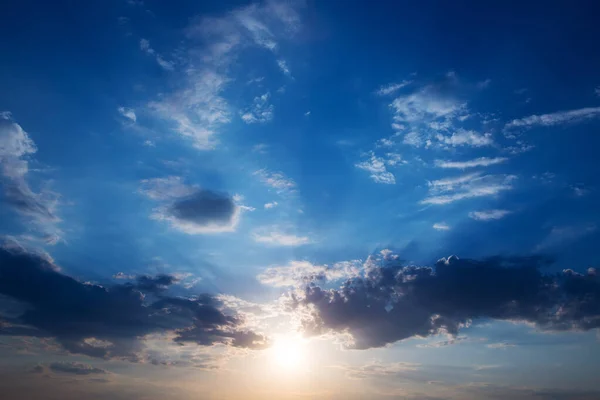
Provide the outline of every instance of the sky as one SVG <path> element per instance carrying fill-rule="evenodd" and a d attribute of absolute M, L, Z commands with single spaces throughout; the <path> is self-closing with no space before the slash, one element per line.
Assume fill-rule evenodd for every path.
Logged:
<path fill-rule="evenodd" d="M 20 0 L 3 3 L 0 21 L 0 397 L 7 399 L 349 399 L 539 399 L 600 399 L 600 289 L 598 244 L 600 239 L 600 69 L 598 3 L 594 1 L 479 2 L 475 1 L 204 1 L 114 0 L 85 2 Z"/>

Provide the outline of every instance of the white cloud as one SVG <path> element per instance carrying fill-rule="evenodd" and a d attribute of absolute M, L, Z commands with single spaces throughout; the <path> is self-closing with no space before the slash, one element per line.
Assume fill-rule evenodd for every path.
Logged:
<path fill-rule="evenodd" d="M 315 265 L 307 261 L 293 261 L 284 266 L 277 266 L 268 268 L 256 277 L 263 284 L 276 287 L 284 287 L 297 286 L 308 283 L 315 280 L 334 281 L 360 275 L 361 263 L 357 261 L 338 262 L 331 266 L 325 265 Z"/>
<path fill-rule="evenodd" d="M 188 74 L 189 88 L 175 93 L 160 101 L 151 102 L 148 106 L 160 116 L 173 122 L 174 128 L 179 134 L 192 140 L 194 147 L 203 150 L 213 149 L 216 144 L 214 137 L 220 127 L 230 121 L 230 113 L 229 106 L 221 94 L 228 81 L 226 77 L 213 70 L 208 69 L 199 71 L 193 71 Z"/>
<path fill-rule="evenodd" d="M 594 94 L 595 92 L 596 96 L 600 97 L 600 86 L 596 87 L 594 90 Z"/>
<path fill-rule="evenodd" d="M 461 129 L 459 129 L 450 136 L 446 136 L 441 134 L 437 134 L 436 138 L 441 144 L 454 147 L 463 146 L 481 147 L 485 146 L 489 146 L 493 144 L 493 141 L 490 133 L 481 134 L 477 132 L 470 130 Z"/>
<path fill-rule="evenodd" d="M 405 134 L 403 139 L 403 143 L 412 146 L 416 147 L 420 147 L 428 143 L 425 137 L 416 131 L 412 131 Z"/>
<path fill-rule="evenodd" d="M 296 188 L 296 183 L 291 179 L 287 177 L 281 172 L 273 172 L 266 169 L 262 169 L 254 172 L 254 175 L 260 179 L 262 183 L 276 190 L 281 193 L 286 192 L 292 191 Z"/>
<path fill-rule="evenodd" d="M 435 165 L 441 168 L 445 168 L 464 169 L 476 167 L 484 167 L 497 164 L 502 163 L 508 160 L 507 158 L 503 157 L 487 158 L 489 157 L 482 157 L 471 160 L 465 161 L 459 161 L 437 160 L 435 161 Z"/>
<path fill-rule="evenodd" d="M 381 86 L 375 93 L 380 96 L 385 96 L 390 95 L 394 93 L 400 89 L 412 83 L 412 81 L 409 81 L 405 80 L 399 83 L 390 83 L 386 85 Z"/>
<path fill-rule="evenodd" d="M 447 231 L 451 229 L 450 226 L 443 222 L 439 222 L 441 223 L 436 223 L 432 225 L 433 229 L 440 231 Z"/>
<path fill-rule="evenodd" d="M 277 60 L 277 62 L 280 69 L 286 76 L 290 76 L 291 78 L 291 73 L 288 65 L 286 61 L 282 59 Z"/>
<path fill-rule="evenodd" d="M 252 147 L 252 151 L 258 153 L 262 154 L 266 154 L 267 150 L 269 146 L 268 145 L 263 143 L 258 143 L 260 144 L 257 144 Z"/>
<path fill-rule="evenodd" d="M 145 179 L 141 181 L 140 193 L 141 193 L 154 200 L 166 200 L 179 198 L 191 195 L 200 188 L 198 186 L 186 185 L 181 177 L 175 176 L 170 176 L 165 178 L 159 178 Z"/>
<path fill-rule="evenodd" d="M 505 348 L 517 347 L 515 346 L 517 345 L 504 342 L 501 342 L 497 343 L 492 343 L 487 345 L 486 347 L 493 349 L 507 349 Z"/>
<path fill-rule="evenodd" d="M 508 210 L 498 209 L 492 209 L 490 210 L 478 211 L 470 212 L 469 217 L 478 221 L 485 221 L 496 220 L 501 219 L 512 213 Z"/>
<path fill-rule="evenodd" d="M 191 141 L 193 146 L 201 150 L 214 149 L 218 143 L 217 137 L 224 125 L 231 122 L 232 111 L 224 93 L 230 83 L 240 79 L 232 73 L 232 64 L 239 61 L 239 52 L 243 49 L 257 52 L 255 56 L 264 56 L 264 51 L 257 51 L 256 46 L 269 49 L 271 54 L 278 46 L 276 39 L 294 34 L 300 26 L 300 17 L 292 5 L 268 2 L 239 8 L 218 17 L 203 17 L 193 18 L 185 31 L 186 43 L 190 43 L 189 47 L 179 51 L 178 62 L 182 67 L 174 78 L 178 90 L 160 96 L 157 100 L 149 103 L 149 107 L 159 117 L 170 123 L 172 130 Z M 266 120 L 272 118 L 272 109 L 267 104 L 264 109 L 255 114 L 253 108 L 245 119 L 249 121 Z M 147 51 L 151 48 L 149 43 L 139 43 Z"/>
<path fill-rule="evenodd" d="M 275 202 L 272 202 L 264 204 L 264 208 L 266 209 L 270 209 L 274 208 L 278 206 L 278 202 L 274 201 Z"/>
<path fill-rule="evenodd" d="M 448 204 L 460 200 L 479 197 L 494 196 L 503 191 L 512 189 L 512 183 L 517 177 L 513 175 L 482 175 L 478 173 L 460 176 L 455 178 L 445 179 L 429 182 L 429 196 L 420 202 L 423 204 L 430 204 L 439 205 Z"/>
<path fill-rule="evenodd" d="M 159 66 L 166 70 L 170 71 L 174 71 L 174 63 L 167 61 L 152 48 L 148 40 L 142 38 L 140 41 L 140 49 L 149 55 L 154 56 Z"/>
<path fill-rule="evenodd" d="M 513 120 L 505 125 L 505 130 L 509 130 L 515 128 L 531 128 L 537 126 L 545 126 L 545 127 L 578 122 L 600 117 L 600 107 L 591 107 L 574 110 L 562 111 L 548 114 L 538 115 L 533 115 L 523 118 Z"/>
<path fill-rule="evenodd" d="M 310 110 L 306 112 L 305 111 L 304 116 L 308 117 L 309 115 L 310 117 L 311 111 Z"/>
<path fill-rule="evenodd" d="M 253 232 L 252 237 L 256 242 L 279 246 L 298 246 L 308 244 L 312 241 L 306 236 L 297 236 L 297 235 L 280 231 L 277 227 L 273 227 L 269 228 L 263 228 Z"/>
<path fill-rule="evenodd" d="M 374 181 L 378 183 L 389 184 L 395 184 L 395 178 L 393 174 L 386 169 L 386 164 L 384 159 L 376 156 L 372 151 L 368 160 L 355 164 L 357 168 L 367 171 L 371 174 L 370 176 Z"/>
<path fill-rule="evenodd" d="M 390 166 L 395 166 L 399 164 L 407 164 L 407 161 L 403 160 L 401 155 L 397 153 L 386 153 L 387 160 L 386 158 L 385 163 Z"/>
<path fill-rule="evenodd" d="M 124 117 L 135 123 L 137 119 L 134 110 L 129 108 L 123 107 L 118 107 L 118 112 Z"/>
<path fill-rule="evenodd" d="M 59 241 L 62 233 L 55 225 L 60 220 L 56 214 L 56 210 L 59 200 L 58 194 L 48 190 L 43 190 L 36 194 L 28 184 L 29 164 L 30 157 L 37 152 L 37 147 L 24 129 L 17 123 L 12 120 L 11 112 L 0 112 L 0 174 L 2 178 L 0 182 L 4 192 L 4 205 L 10 207 L 21 216 L 26 217 L 32 226 L 39 230 L 42 236 L 42 240 L 49 244 L 54 244 Z"/>
<path fill-rule="evenodd" d="M 382 138 L 381 140 L 380 138 L 376 144 L 377 147 L 391 147 L 395 144 L 394 143 L 391 139 L 387 138 Z"/>
<path fill-rule="evenodd" d="M 248 124 L 257 123 L 264 123 L 269 121 L 273 119 L 274 107 L 273 105 L 268 103 L 270 96 L 268 92 L 260 96 L 255 97 L 252 104 L 251 108 L 247 110 L 241 114 L 241 119 Z"/>
<path fill-rule="evenodd" d="M 424 120 L 432 120 L 438 118 L 449 118 L 453 117 L 465 108 L 466 104 L 462 103 L 451 97 L 440 94 L 433 86 L 428 86 L 417 92 L 396 98 L 390 105 L 394 112 L 394 118 L 396 122 L 401 121 L 405 121 L 412 122 Z"/>

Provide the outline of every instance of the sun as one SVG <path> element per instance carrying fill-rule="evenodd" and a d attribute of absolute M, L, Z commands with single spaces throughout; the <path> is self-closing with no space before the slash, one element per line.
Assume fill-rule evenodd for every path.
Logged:
<path fill-rule="evenodd" d="M 303 368 L 306 361 L 306 348 L 301 338 L 288 336 L 283 336 L 275 339 L 273 346 L 269 349 L 271 358 L 273 363 L 276 368 L 288 371 L 297 371 Z"/>

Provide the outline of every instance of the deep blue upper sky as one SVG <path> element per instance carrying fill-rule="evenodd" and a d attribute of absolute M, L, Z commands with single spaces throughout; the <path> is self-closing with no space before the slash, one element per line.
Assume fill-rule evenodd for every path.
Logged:
<path fill-rule="evenodd" d="M 561 275 L 566 268 L 580 272 L 598 285 L 594 267 L 598 267 L 600 165 L 597 154 L 600 143 L 600 55 L 598 51 L 600 3 L 594 1 L 484 2 L 469 1 L 375 2 L 239 2 L 118 0 L 97 2 L 15 1 L 4 3 L 0 15 L 0 150 L 1 183 L 0 231 L 7 250 L 48 254 L 62 274 L 106 287 L 129 282 L 135 290 L 153 292 L 139 278 L 163 274 L 174 278 L 160 287 L 175 296 L 227 295 L 273 308 L 281 294 L 315 279 L 327 288 L 337 288 L 344 279 L 367 279 L 372 262 L 435 267 L 437 259 L 455 254 L 460 260 L 523 257 L 537 269 L 537 256 L 553 261 L 539 264 L 542 276 Z M 345 317 L 351 311 L 312 304 L 328 333 L 346 331 L 360 348 L 363 337 Z M 510 315 L 487 309 L 449 315 L 464 320 L 525 321 L 542 329 L 559 326 L 521 311 Z M 453 333 L 449 323 L 426 334 L 417 330 L 363 343 L 367 349 L 433 334 Z M 480 335 L 506 344 L 506 322 L 497 322 Z M 599 316 L 596 302 L 570 324 L 572 328 Z M 49 331 L 64 349 L 78 353 L 48 326 L 32 325 Z M 454 275 L 439 274 L 434 277 L 456 290 Z M 598 353 L 591 330 L 582 349 Z M 526 303 L 525 295 L 510 291 L 505 300 Z M 516 278 L 497 278 L 499 284 L 514 289 Z M 599 302 L 597 286 L 585 286 L 587 295 Z M 489 280 L 470 277 L 472 285 L 485 287 Z M 552 362 L 568 364 L 567 356 L 558 352 Z M 32 300 L 1 292 L 35 308 Z M 512 361 L 525 365 L 525 349 Z M 337 324 L 327 320 L 328 311 L 340 317 Z M 496 364 L 492 356 L 483 356 L 486 365 Z M 569 307 L 553 303 L 556 314 Z M 531 333 L 510 332 L 521 340 Z M 447 268 L 468 268 L 462 261 Z M 266 325 L 253 328 L 268 334 Z"/>

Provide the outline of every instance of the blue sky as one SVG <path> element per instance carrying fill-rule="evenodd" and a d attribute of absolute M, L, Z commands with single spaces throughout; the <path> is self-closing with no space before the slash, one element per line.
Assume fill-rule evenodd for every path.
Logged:
<path fill-rule="evenodd" d="M 23 1 L 5 4 L 1 18 L 0 65 L 0 234 L 2 238 L 0 298 L 0 385 L 10 398 L 45 398 L 46 389 L 72 378 L 76 388 L 56 391 L 63 399 L 81 392 L 101 399 L 134 396 L 188 398 L 201 394 L 213 398 L 387 398 L 595 398 L 600 391 L 592 373 L 597 368 L 600 285 L 596 274 L 600 216 L 599 201 L 600 56 L 595 2 L 537 2 L 496 4 L 428 2 L 221 2 L 118 0 L 88 3 Z M 274 369 L 283 371 L 275 383 L 270 377 Z"/>

